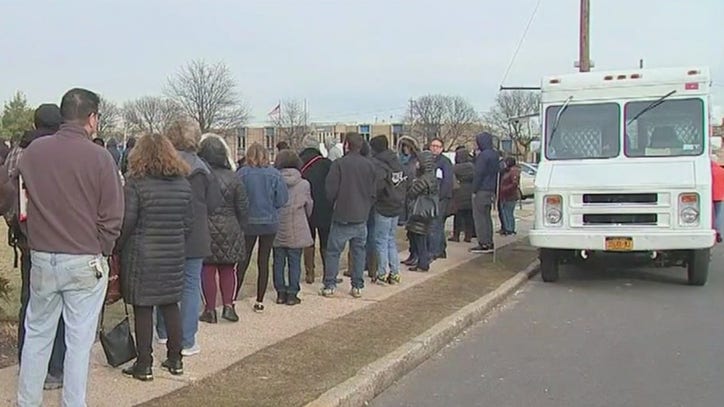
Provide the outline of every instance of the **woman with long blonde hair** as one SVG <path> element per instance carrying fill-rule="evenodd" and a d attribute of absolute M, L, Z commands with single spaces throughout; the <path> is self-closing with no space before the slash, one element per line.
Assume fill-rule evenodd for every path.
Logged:
<path fill-rule="evenodd" d="M 122 270 L 120 274 L 122 291 L 125 302 L 133 305 L 138 356 L 136 362 L 130 367 L 123 370 L 124 374 L 145 381 L 153 379 L 152 366 L 153 308 L 157 306 L 165 321 L 168 335 L 167 348 L 167 359 L 160 365 L 174 375 L 183 375 L 182 353 L 182 327 L 178 303 L 181 299 L 184 285 L 184 269 L 186 253 L 186 241 L 193 222 L 192 193 L 191 186 L 186 177 L 191 169 L 179 156 L 170 141 L 162 135 L 155 134 L 141 137 L 129 158 L 129 166 L 124 189 L 125 195 L 125 214 L 121 233 L 115 248 L 120 252 Z"/>

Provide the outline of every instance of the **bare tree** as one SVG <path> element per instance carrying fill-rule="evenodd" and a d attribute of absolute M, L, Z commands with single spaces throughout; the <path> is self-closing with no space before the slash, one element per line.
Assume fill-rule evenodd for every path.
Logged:
<path fill-rule="evenodd" d="M 531 142 L 535 140 L 539 135 L 539 130 L 537 124 L 534 125 L 530 120 L 538 114 L 540 107 L 540 93 L 527 91 L 510 91 L 506 92 L 502 92 L 497 96 L 495 105 L 490 110 L 484 117 L 484 122 L 489 126 L 502 138 L 508 138 L 514 141 L 519 147 L 523 149 L 522 154 L 527 155 Z"/>
<path fill-rule="evenodd" d="M 272 123 L 278 130 L 280 139 L 285 141 L 295 150 L 301 146 L 301 142 L 308 129 L 307 124 L 308 118 L 303 103 L 298 100 L 286 100 L 281 103 L 279 111 L 272 116 Z"/>
<path fill-rule="evenodd" d="M 130 130 L 142 133 L 163 133 L 169 125 L 182 114 L 181 109 L 175 102 L 161 97 L 147 96 L 136 100 L 128 102 L 123 106 L 123 117 Z"/>
<path fill-rule="evenodd" d="M 424 143 L 429 143 L 433 137 L 441 137 L 445 142 L 445 146 L 448 150 L 455 145 L 468 143 L 480 126 L 480 117 L 471 104 L 461 96 L 436 95 L 427 95 L 416 100 L 412 100 L 407 115 L 407 122 L 413 137 Z"/>
<path fill-rule="evenodd" d="M 187 116 L 197 123 L 202 133 L 214 130 L 232 129 L 240 126 L 246 122 L 249 116 L 248 109 L 241 101 L 237 90 L 237 86 L 228 67 L 221 62 L 212 65 L 200 60 L 195 60 L 181 68 L 177 75 L 169 80 L 165 93 L 178 104 Z"/>
<path fill-rule="evenodd" d="M 98 125 L 98 137 L 107 138 L 116 132 L 121 118 L 121 111 L 116 104 L 102 97 L 101 96 L 99 107 L 100 118 Z"/>

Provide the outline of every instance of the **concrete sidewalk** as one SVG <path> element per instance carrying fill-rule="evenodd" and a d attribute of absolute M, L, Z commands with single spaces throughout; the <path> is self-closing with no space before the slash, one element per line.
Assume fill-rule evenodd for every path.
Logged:
<path fill-rule="evenodd" d="M 274 294 L 270 293 L 270 300 L 264 313 L 260 314 L 253 313 L 251 297 L 236 304 L 240 319 L 236 324 L 223 322 L 215 325 L 201 324 L 198 339 L 203 352 L 195 356 L 184 359 L 186 375 L 175 378 L 158 367 L 165 354 L 165 348 L 155 344 L 155 380 L 150 383 L 144 383 L 124 377 L 120 368 L 114 369 L 107 365 L 99 343 L 93 349 L 88 390 L 88 406 L 132 406 L 159 397 L 210 376 L 271 345 L 384 300 L 470 260 L 472 256 L 467 250 L 472 244 L 462 243 L 448 243 L 448 259 L 435 261 L 430 273 L 412 273 L 403 268 L 402 285 L 383 287 L 370 284 L 366 278 L 367 286 L 361 299 L 354 299 L 347 294 L 350 282 L 347 278 L 339 285 L 336 296 L 330 299 L 320 297 L 317 293 L 322 284 L 303 285 L 301 294 L 302 304 L 294 307 L 273 304 Z M 13 405 L 15 398 L 17 366 L 0 370 L 0 405 Z M 496 237 L 496 243 L 499 247 L 524 237 L 530 226 L 529 221 L 521 220 L 519 226 L 520 234 L 516 237 Z M 44 406 L 60 406 L 60 391 L 52 391 L 45 394 Z"/>

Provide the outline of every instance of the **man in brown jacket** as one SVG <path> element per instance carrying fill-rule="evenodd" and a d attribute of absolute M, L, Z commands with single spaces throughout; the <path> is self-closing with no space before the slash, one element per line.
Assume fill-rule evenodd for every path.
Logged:
<path fill-rule="evenodd" d="M 64 123 L 56 135 L 35 140 L 23 153 L 18 169 L 27 198 L 27 214 L 20 214 L 27 232 L 28 244 L 31 251 L 30 296 L 25 322 L 26 334 L 18 385 L 18 406 L 42 406 L 43 386 L 46 370 L 39 367 L 48 365 L 53 341 L 61 313 L 65 319 L 67 348 L 64 373 L 63 406 L 84 406 L 91 348 L 95 338 L 99 315 L 104 300 L 108 276 L 106 256 L 110 255 L 121 228 L 124 209 L 124 201 L 120 178 L 110 152 L 90 141 L 98 129 L 100 96 L 85 89 L 72 89 L 64 95 L 60 107 Z"/>

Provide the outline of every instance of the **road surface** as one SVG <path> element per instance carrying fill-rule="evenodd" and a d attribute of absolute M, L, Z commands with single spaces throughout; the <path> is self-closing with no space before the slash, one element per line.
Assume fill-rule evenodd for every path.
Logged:
<path fill-rule="evenodd" d="M 686 287 L 684 269 L 565 269 L 558 284 L 545 284 L 538 276 L 500 310 L 456 340 L 439 354 L 423 364 L 370 403 L 374 407 L 423 406 L 539 406 L 543 407 L 616 406 L 724 406 L 724 248 L 714 253 L 709 282 L 705 287 Z"/>

